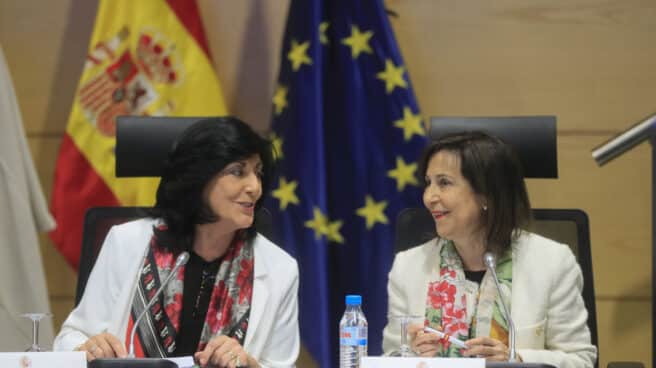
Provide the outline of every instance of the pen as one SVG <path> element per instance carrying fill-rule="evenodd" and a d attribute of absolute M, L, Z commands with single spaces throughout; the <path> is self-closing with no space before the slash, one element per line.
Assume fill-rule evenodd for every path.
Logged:
<path fill-rule="evenodd" d="M 445 338 L 451 343 L 457 346 L 458 347 L 467 349 L 468 347 L 465 343 L 465 342 L 459 339 L 444 333 L 444 332 L 434 329 L 430 327 L 424 327 L 424 331 L 433 333 L 437 334 L 440 339 L 445 339 Z"/>

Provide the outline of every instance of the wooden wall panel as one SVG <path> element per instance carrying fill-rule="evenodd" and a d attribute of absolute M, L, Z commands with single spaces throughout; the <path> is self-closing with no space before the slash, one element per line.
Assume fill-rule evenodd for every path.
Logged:
<path fill-rule="evenodd" d="M 646 144 L 602 167 L 598 167 L 591 156 L 590 149 L 607 138 L 606 136 L 580 136 L 560 135 L 558 141 L 559 179 L 529 179 L 528 184 L 532 205 L 537 208 L 581 208 L 588 214 L 590 222 L 593 263 L 595 278 L 596 295 L 600 297 L 647 297 L 651 295 L 651 258 L 647 255 L 651 254 L 651 216 L 649 203 L 645 199 L 650 197 L 650 147 Z M 631 270 L 631 272 L 615 272 L 620 270 Z"/>
<path fill-rule="evenodd" d="M 285 24 L 289 0 L 263 1 L 254 0 L 231 2 L 208 0 L 200 0 L 199 4 L 213 58 L 213 62 L 224 92 L 229 112 L 243 119 L 260 132 L 267 131 L 270 123 L 271 107 L 271 99 L 276 86 L 282 36 Z"/>
<path fill-rule="evenodd" d="M 599 367 L 606 367 L 607 363 L 613 361 L 637 361 L 645 363 L 645 367 L 651 367 L 651 301 L 615 300 L 597 300 L 598 330 L 606 332 L 599 335 L 600 362 Z"/>
<path fill-rule="evenodd" d="M 50 295 L 50 303 L 51 309 L 53 316 L 53 325 L 57 334 L 62 324 L 68 315 L 74 307 L 74 296 L 58 296 Z"/>
<path fill-rule="evenodd" d="M 50 296 L 59 298 L 64 297 L 74 297 L 76 292 L 77 274 L 71 267 L 69 267 L 61 253 L 57 250 L 46 234 L 42 234 L 39 238 L 45 271 L 47 276 L 47 284 Z"/>
<path fill-rule="evenodd" d="M 53 2 L 31 1 L 0 1 L 0 42 L 4 50 L 21 107 L 25 127 L 28 134 L 60 134 L 64 132 L 74 93 L 83 66 L 95 16 L 96 2 L 81 0 L 60 0 Z"/>
<path fill-rule="evenodd" d="M 558 114 L 560 130 L 618 130 L 656 110 L 652 97 L 656 92 L 656 71 L 652 66 L 656 51 L 653 45 L 653 18 L 656 14 L 656 4 L 652 1 L 588 1 L 548 0 L 524 2 L 512 0 L 496 1 L 479 1 L 393 0 L 385 3 L 400 16 L 392 22 L 414 84 L 424 115 L 483 115 Z"/>

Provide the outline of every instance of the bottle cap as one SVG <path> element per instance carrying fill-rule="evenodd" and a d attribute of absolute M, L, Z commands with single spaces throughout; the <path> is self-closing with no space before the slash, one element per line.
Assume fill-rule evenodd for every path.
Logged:
<path fill-rule="evenodd" d="M 361 305 L 362 303 L 362 297 L 359 295 L 347 295 L 345 299 L 346 305 Z"/>

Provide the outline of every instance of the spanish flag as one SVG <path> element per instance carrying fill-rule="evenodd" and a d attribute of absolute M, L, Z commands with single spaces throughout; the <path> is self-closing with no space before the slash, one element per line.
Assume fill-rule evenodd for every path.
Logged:
<path fill-rule="evenodd" d="M 227 114 L 220 86 L 212 67 L 206 39 L 195 0 L 162 0 L 142 1 L 120 0 L 101 0 L 88 53 L 58 157 L 52 197 L 51 210 L 57 221 L 57 228 L 50 233 L 52 239 L 72 267 L 78 268 L 84 212 L 89 208 L 96 206 L 153 206 L 157 183 L 157 178 L 115 178 L 115 117 L 121 115 L 184 116 L 213 116 Z"/>

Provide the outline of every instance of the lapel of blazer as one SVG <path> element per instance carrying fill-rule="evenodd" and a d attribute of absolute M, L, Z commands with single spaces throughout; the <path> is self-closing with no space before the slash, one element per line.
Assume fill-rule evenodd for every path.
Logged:
<path fill-rule="evenodd" d="M 258 329 L 262 329 L 265 324 L 270 324 L 273 322 L 268 318 L 262 318 L 268 302 L 269 296 L 269 288 L 272 287 L 269 282 L 269 274 L 268 266 L 266 262 L 266 254 L 263 254 L 262 247 L 258 247 L 259 239 L 259 233 L 254 241 L 254 275 L 251 308 L 249 319 L 249 323 L 246 336 L 244 342 L 244 346 L 252 346 L 249 353 L 254 354 L 256 349 L 259 352 L 260 346 L 253 346 L 253 340 L 257 335 Z"/>
<path fill-rule="evenodd" d="M 425 315 L 428 286 L 429 282 L 437 280 L 439 276 L 440 262 L 440 250 L 442 246 L 442 242 L 435 238 L 422 245 L 420 253 L 423 259 L 417 259 L 417 266 L 416 270 L 418 277 L 414 279 L 415 285 L 407 285 L 412 294 L 408 297 L 412 302 L 409 309 L 410 314 L 421 316 Z"/>
<path fill-rule="evenodd" d="M 523 310 L 529 311 L 532 308 L 521 308 L 517 306 L 528 305 L 522 299 L 525 294 L 521 289 L 523 284 L 523 280 L 518 282 L 517 276 L 522 277 L 524 262 L 524 256 L 523 247 L 519 245 L 523 243 L 528 239 L 526 231 L 522 233 L 516 241 L 512 243 L 512 275 L 511 298 L 510 313 L 516 328 L 518 327 L 515 321 L 520 320 L 521 316 Z M 535 265 L 538 267 L 539 270 L 539 265 Z"/>

